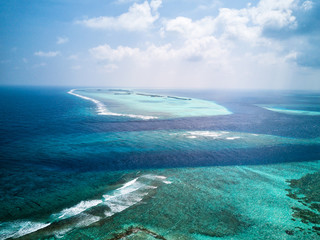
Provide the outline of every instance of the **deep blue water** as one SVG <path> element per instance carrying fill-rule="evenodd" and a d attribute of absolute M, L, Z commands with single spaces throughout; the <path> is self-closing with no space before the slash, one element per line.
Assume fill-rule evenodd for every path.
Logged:
<path fill-rule="evenodd" d="M 193 131 L 197 130 L 214 131 L 223 131 L 270 135 L 289 138 L 312 139 L 320 136 L 320 116 L 290 115 L 269 111 L 257 105 L 261 104 L 280 105 L 298 105 L 299 110 L 320 111 L 320 94 L 304 92 L 269 92 L 265 91 L 255 92 L 209 91 L 159 91 L 175 95 L 212 100 L 230 110 L 234 114 L 221 116 L 185 118 L 147 121 L 117 117 L 96 115 L 95 105 L 89 102 L 66 93 L 71 89 L 62 88 L 26 87 L 1 87 L 0 92 L 0 198 L 4 207 L 0 212 L 0 221 L 12 220 L 30 216 L 35 213 L 52 212 L 45 206 L 34 206 L 35 210 L 26 211 L 20 207 L 27 200 L 33 201 L 37 198 L 47 198 L 47 194 L 57 194 L 64 197 L 68 195 L 69 187 L 74 187 L 87 181 L 86 174 L 137 169 L 226 165 L 263 164 L 283 162 L 307 161 L 320 159 L 320 144 L 293 144 L 263 145 L 259 147 L 252 147 L 197 150 L 197 148 L 180 150 L 175 144 L 184 144 L 177 141 L 166 148 L 158 147 L 165 144 L 165 137 L 149 142 L 153 150 L 145 150 L 143 145 L 139 146 L 139 141 L 126 138 L 128 132 L 139 132 L 144 133 L 162 131 Z M 124 133 L 113 142 L 106 144 L 102 139 L 107 140 L 114 133 Z M 116 173 L 105 178 L 106 182 L 118 181 L 122 175 Z M 68 198 L 56 206 L 48 201 L 48 206 L 62 208 Z M 83 198 L 79 195 L 75 202 Z M 84 194 L 93 195 L 93 191 Z"/>
<path fill-rule="evenodd" d="M 218 92 L 172 92 L 178 95 L 213 100 L 231 110 L 234 114 L 221 116 L 160 120 L 153 120 L 145 121 L 95 115 L 95 107 L 92 103 L 67 94 L 68 89 L 58 88 L 1 88 L 0 93 L 2 97 L 0 108 L 1 113 L 0 124 L 0 163 L 2 169 L 9 169 L 19 167 L 55 168 L 75 171 L 110 170 L 158 167 L 178 167 L 189 166 L 243 164 L 309 160 L 319 158 L 320 150 L 317 145 L 313 146 L 268 147 L 264 148 L 239 150 L 235 149 L 219 152 L 181 152 L 172 150 L 168 151 L 160 151 L 144 152 L 136 151 L 118 154 L 103 151 L 103 143 L 91 144 L 84 152 L 82 143 L 74 142 L 74 135 L 95 134 L 110 132 L 165 130 L 216 130 L 255 133 L 297 138 L 314 138 L 320 135 L 319 116 L 304 116 L 288 115 L 269 111 L 259 107 L 255 104 L 268 104 L 303 103 L 308 108 L 319 109 L 320 96 L 315 94 L 279 92 Z M 67 152 L 60 146 L 73 143 L 72 150 Z M 42 141 L 51 139 L 54 144 L 48 146 Z"/>

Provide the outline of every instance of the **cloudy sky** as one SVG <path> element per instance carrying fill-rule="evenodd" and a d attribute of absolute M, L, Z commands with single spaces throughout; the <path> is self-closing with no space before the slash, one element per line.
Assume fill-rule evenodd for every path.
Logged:
<path fill-rule="evenodd" d="M 18 0 L 0 0 L 0 85 L 47 85 L 155 88 L 208 88 L 320 89 L 320 2 L 316 0 L 262 0 L 258 1 L 232 0 L 146 0 L 139 1 L 129 0 L 36 0 L 32 1 Z"/>

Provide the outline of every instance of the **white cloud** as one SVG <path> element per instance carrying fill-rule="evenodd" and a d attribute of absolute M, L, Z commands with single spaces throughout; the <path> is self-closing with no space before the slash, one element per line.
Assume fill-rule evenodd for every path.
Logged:
<path fill-rule="evenodd" d="M 292 14 L 293 10 L 297 5 L 295 0 L 284 0 L 280 1 L 276 0 L 261 0 L 257 7 L 249 8 L 248 11 L 248 15 L 250 15 L 253 23 L 265 27 L 282 28 L 287 26 L 296 27 L 296 18 Z"/>
<path fill-rule="evenodd" d="M 149 3 L 148 0 L 141 4 L 135 3 L 129 8 L 128 12 L 124 13 L 117 17 L 113 17 L 103 16 L 95 18 L 88 19 L 76 22 L 79 24 L 85 25 L 90 28 L 99 29 L 121 30 L 136 31 L 141 31 L 146 30 L 151 27 L 154 22 L 159 18 L 159 14 L 156 11 L 160 6 L 162 2 L 161 0 L 153 0 Z"/>
<path fill-rule="evenodd" d="M 263 42 L 261 38 L 261 30 L 262 30 L 260 26 L 254 25 L 250 22 L 250 18 L 247 9 L 240 10 L 223 8 L 219 10 L 219 15 L 216 17 L 215 22 L 217 31 L 221 34 L 222 38 L 227 39 L 234 40 L 232 41 L 238 40 L 247 41 L 245 42 L 256 44 Z"/>
<path fill-rule="evenodd" d="M 58 37 L 56 43 L 56 44 L 60 44 L 58 45 L 66 43 L 69 41 L 69 38 L 65 37 Z"/>
<path fill-rule="evenodd" d="M 299 52 L 294 48 L 286 46 L 287 41 L 280 40 L 266 36 L 266 30 L 293 29 L 297 24 L 297 20 L 294 15 L 295 11 L 309 9 L 309 1 L 297 5 L 297 1 L 289 0 L 278 1 L 274 0 L 261 0 L 257 5 L 249 4 L 243 9 L 220 8 L 217 16 L 205 16 L 196 20 L 187 17 L 179 16 L 169 19 L 162 19 L 160 29 L 163 33 L 162 44 L 157 44 L 151 41 L 144 44 L 140 42 L 134 42 L 133 45 L 111 47 L 109 44 L 100 45 L 90 49 L 89 51 L 96 61 L 96 66 L 104 77 L 109 74 L 110 79 L 123 79 L 123 85 L 134 83 L 146 87 L 163 86 L 168 87 L 195 86 L 199 87 L 203 86 L 231 88 L 237 87 L 244 88 L 279 88 L 288 84 L 290 78 L 294 78 L 299 68 L 296 62 Z M 160 5 L 154 3 L 153 9 L 157 9 Z M 150 2 L 149 7 L 152 11 Z"/>
<path fill-rule="evenodd" d="M 111 61 L 119 61 L 126 57 L 135 57 L 139 56 L 140 59 L 168 59 L 177 57 L 184 59 L 196 60 L 219 56 L 227 51 L 232 50 L 241 41 L 250 46 L 262 45 L 269 48 L 280 52 L 283 49 L 276 44 L 267 39 L 263 35 L 263 28 L 274 26 L 278 28 L 295 25 L 295 18 L 292 14 L 293 9 L 297 6 L 294 0 L 286 0 L 282 1 L 270 0 L 261 0 L 255 8 L 250 3 L 247 8 L 239 9 L 235 9 L 223 8 L 219 9 L 219 14 L 215 17 L 207 16 L 195 21 L 190 18 L 180 16 L 173 19 L 167 19 L 163 21 L 162 33 L 174 32 L 178 33 L 185 38 L 184 43 L 177 48 L 170 44 L 166 44 L 159 46 L 151 45 L 144 50 L 123 46 L 113 49 L 108 45 L 102 45 L 90 50 L 91 54 L 96 58 Z M 160 0 L 158 4 L 154 1 L 156 8 L 162 4 Z"/>
<path fill-rule="evenodd" d="M 219 14 L 215 17 L 207 16 L 195 21 L 189 18 L 179 16 L 173 19 L 164 21 L 164 27 L 161 31 L 176 32 L 187 38 L 194 38 L 208 36 L 212 35 L 217 37 L 220 34 L 226 38 L 235 38 L 251 42 L 255 42 L 264 41 L 261 37 L 262 30 L 266 27 L 280 29 L 285 27 L 296 28 L 296 19 L 293 15 L 293 10 L 298 6 L 295 0 L 285 0 L 281 1 L 275 0 L 261 0 L 256 7 L 252 7 L 250 3 L 246 8 L 241 9 L 219 8 Z M 305 9 L 310 8 L 310 4 L 307 0 L 303 5 Z"/>
<path fill-rule="evenodd" d="M 148 45 L 143 49 L 133 48 L 126 46 L 119 46 L 113 50 L 108 44 L 98 46 L 89 50 L 92 56 L 99 61 L 107 61 L 111 63 L 117 62 L 118 63 L 128 60 L 145 66 L 150 65 L 156 62 L 162 62 L 164 63 L 172 61 L 180 62 L 191 61 L 197 61 L 208 60 L 209 62 L 216 61 L 227 56 L 227 51 L 225 46 L 222 46 L 220 42 L 212 36 L 195 39 L 190 39 L 184 42 L 185 43 L 178 48 L 168 44 L 157 46 L 153 44 Z"/>
<path fill-rule="evenodd" d="M 126 57 L 135 55 L 139 54 L 139 51 L 141 51 L 137 48 L 132 48 L 128 47 L 120 46 L 116 49 L 113 49 L 107 44 L 103 45 L 101 45 L 91 49 L 89 51 L 96 59 L 103 60 L 115 61 L 119 61 Z"/>
<path fill-rule="evenodd" d="M 184 17 L 178 17 L 174 19 L 165 21 L 164 26 L 162 30 L 164 37 L 166 32 L 175 32 L 181 35 L 186 39 L 194 39 L 206 37 L 214 37 L 222 41 L 230 40 L 232 43 L 239 40 L 255 45 L 265 42 L 265 39 L 261 38 L 262 27 L 252 24 L 250 17 L 246 9 L 242 10 L 224 8 L 220 8 L 218 16 L 214 17 L 207 16 L 201 19 L 194 21 L 192 19 Z"/>
<path fill-rule="evenodd" d="M 192 21 L 192 19 L 184 17 L 177 17 L 177 18 L 170 20 L 166 21 L 165 24 L 165 30 L 179 33 L 188 38 L 197 37 L 209 36 L 210 35 L 214 32 L 215 27 L 215 23 L 213 18 L 211 17 L 206 17 L 201 19 L 197 21 Z"/>
<path fill-rule="evenodd" d="M 150 5 L 150 6 L 153 11 L 157 11 L 158 9 L 162 4 L 162 0 L 151 0 Z"/>
<path fill-rule="evenodd" d="M 51 51 L 47 52 L 39 51 L 34 53 L 35 56 L 44 57 L 55 57 L 61 54 L 60 53 L 59 51 Z"/>
<path fill-rule="evenodd" d="M 314 3 L 311 1 L 308 0 L 304 2 L 303 3 L 301 7 L 306 11 L 307 11 L 313 8 Z"/>

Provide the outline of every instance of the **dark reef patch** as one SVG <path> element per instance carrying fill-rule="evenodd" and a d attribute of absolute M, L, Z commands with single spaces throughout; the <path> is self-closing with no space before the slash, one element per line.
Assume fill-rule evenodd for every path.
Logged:
<path fill-rule="evenodd" d="M 137 233 L 142 233 L 147 234 L 145 235 L 155 238 L 153 239 L 157 239 L 166 240 L 166 238 L 165 238 L 160 235 L 145 228 L 141 227 L 131 227 L 126 230 L 125 231 L 115 235 L 114 237 L 109 240 L 111 240 L 126 239 L 132 235 L 139 234 Z"/>
<path fill-rule="evenodd" d="M 292 217 L 293 215 L 293 220 L 299 220 L 307 226 L 303 229 L 299 229 L 302 231 L 311 231 L 315 232 L 320 236 L 320 171 L 312 174 L 308 174 L 299 179 L 295 179 L 287 180 L 289 184 L 290 188 L 285 190 L 289 191 L 288 192 L 287 196 L 295 200 L 300 203 L 304 206 L 303 208 L 297 207 L 292 207 L 293 212 Z"/>

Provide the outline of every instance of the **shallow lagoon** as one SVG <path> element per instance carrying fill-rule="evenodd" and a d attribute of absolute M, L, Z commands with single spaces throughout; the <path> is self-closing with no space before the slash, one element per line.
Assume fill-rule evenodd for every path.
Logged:
<path fill-rule="evenodd" d="M 155 94 L 118 89 L 92 89 L 76 90 L 77 89 L 69 91 L 69 93 L 81 98 L 94 102 L 97 106 L 97 113 L 101 115 L 119 116 L 135 118 L 148 120 L 149 119 L 181 118 L 182 117 L 210 116 L 231 114 L 231 112 L 224 107 L 212 101 L 203 100 L 194 98 Z"/>

